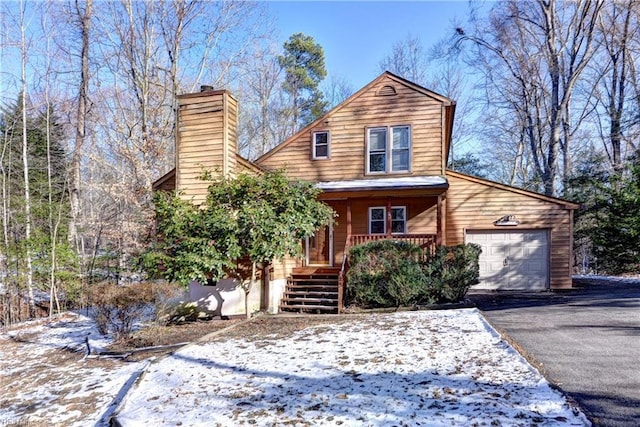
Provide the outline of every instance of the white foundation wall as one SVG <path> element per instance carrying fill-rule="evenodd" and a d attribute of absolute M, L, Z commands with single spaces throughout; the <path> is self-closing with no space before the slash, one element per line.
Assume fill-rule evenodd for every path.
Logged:
<path fill-rule="evenodd" d="M 275 280 L 270 281 L 269 287 L 270 285 L 269 291 L 268 312 L 271 314 L 277 314 L 279 311 L 279 306 L 281 302 L 284 292 L 286 285 L 286 279 L 275 279 Z"/>
<path fill-rule="evenodd" d="M 245 293 L 239 283 L 236 279 L 222 279 L 217 282 L 215 286 L 204 286 L 195 281 L 191 281 L 189 285 L 189 297 L 190 301 L 197 304 L 197 309 L 201 312 L 209 316 L 236 316 L 245 314 Z M 250 313 L 254 313 L 260 310 L 261 292 L 261 283 L 256 283 L 250 291 L 248 308 Z"/>
<path fill-rule="evenodd" d="M 195 281 L 191 281 L 189 285 L 189 301 L 197 305 L 197 310 L 207 316 L 216 317 L 245 315 L 245 293 L 239 283 L 236 279 L 222 279 L 214 286 L 205 286 Z M 271 314 L 277 314 L 279 311 L 279 307 L 286 285 L 286 279 L 276 279 L 269 282 L 269 288 L 267 306 L 267 312 Z M 250 291 L 249 296 L 249 312 L 252 314 L 260 311 L 262 298 L 262 284 L 258 281 Z"/>

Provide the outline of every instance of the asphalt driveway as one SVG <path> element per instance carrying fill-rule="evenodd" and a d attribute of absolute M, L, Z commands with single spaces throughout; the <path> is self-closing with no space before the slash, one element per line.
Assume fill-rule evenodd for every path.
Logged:
<path fill-rule="evenodd" d="M 575 289 L 571 291 L 538 293 L 479 292 L 471 291 L 468 296 L 483 312 L 488 321 L 497 329 L 510 337 L 529 357 L 548 379 L 579 404 L 595 426 L 628 427 L 640 427 L 640 280 L 619 280 L 582 277 L 574 280 Z"/>

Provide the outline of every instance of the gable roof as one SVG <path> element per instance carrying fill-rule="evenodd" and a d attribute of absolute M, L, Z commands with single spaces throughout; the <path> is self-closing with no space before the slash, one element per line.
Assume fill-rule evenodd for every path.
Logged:
<path fill-rule="evenodd" d="M 548 196 L 531 191 L 518 188 L 486 179 L 473 176 L 447 169 L 446 172 L 446 176 L 450 176 L 476 183 L 522 195 L 553 203 L 564 206 L 567 209 L 578 209 L 580 205 L 564 199 Z"/>
<path fill-rule="evenodd" d="M 297 139 L 299 135 L 308 132 L 319 124 L 325 121 L 327 117 L 344 108 L 352 102 L 384 79 L 389 79 L 397 83 L 405 86 L 434 99 L 442 103 L 445 109 L 445 156 L 448 157 L 449 150 L 452 132 L 453 120 L 455 109 L 455 101 L 425 88 L 385 70 L 382 74 L 326 113 L 300 130 L 272 149 L 255 160 L 254 163 L 259 164 L 264 160 L 283 149 Z"/>

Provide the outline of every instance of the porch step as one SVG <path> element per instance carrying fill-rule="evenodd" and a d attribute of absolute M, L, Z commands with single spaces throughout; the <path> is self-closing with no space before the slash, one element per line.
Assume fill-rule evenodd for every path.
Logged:
<path fill-rule="evenodd" d="M 310 305 L 306 305 L 288 305 L 279 307 L 281 310 L 290 311 L 296 311 L 302 313 L 315 313 L 322 314 L 333 313 L 337 313 L 337 308 L 338 310 L 337 304 L 334 306 Z"/>
<path fill-rule="evenodd" d="M 320 298 L 326 296 L 333 297 L 337 298 L 337 294 L 338 294 L 337 290 L 332 289 L 311 291 L 301 290 L 290 289 L 287 293 L 288 297 L 296 297 L 294 296 L 307 297 Z"/>
<path fill-rule="evenodd" d="M 306 284 L 317 283 L 324 284 L 322 283 L 334 284 L 338 284 L 338 277 L 325 277 L 327 278 L 309 277 L 310 278 L 297 276 L 289 279 L 291 283 L 299 283 Z"/>
<path fill-rule="evenodd" d="M 338 313 L 338 281 L 339 269 L 328 267 L 306 267 L 296 269 L 288 279 L 287 283 L 280 307 L 280 311 L 290 311 L 316 313 Z"/>

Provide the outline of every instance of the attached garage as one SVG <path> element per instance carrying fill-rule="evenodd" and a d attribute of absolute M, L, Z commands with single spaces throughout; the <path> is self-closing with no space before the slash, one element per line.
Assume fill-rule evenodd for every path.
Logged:
<path fill-rule="evenodd" d="M 501 290 L 539 290 L 572 288 L 573 250 L 573 213 L 579 206 L 568 201 L 543 195 L 452 171 L 447 171 L 446 175 L 449 185 L 445 201 L 446 217 L 445 232 L 446 244 L 478 243 L 483 249 L 480 259 L 481 278 L 478 288 Z"/>
<path fill-rule="evenodd" d="M 480 284 L 474 287 L 480 289 L 500 290 L 505 289 L 513 290 L 540 291 L 548 289 L 549 285 L 549 257 L 548 230 L 467 230 L 466 237 L 466 242 L 480 245 L 482 249 L 479 262 L 480 272 Z"/>

